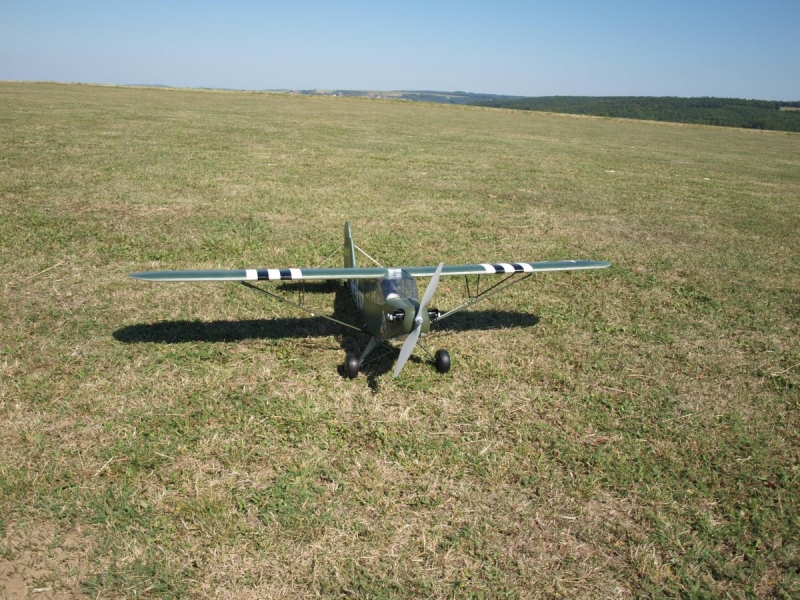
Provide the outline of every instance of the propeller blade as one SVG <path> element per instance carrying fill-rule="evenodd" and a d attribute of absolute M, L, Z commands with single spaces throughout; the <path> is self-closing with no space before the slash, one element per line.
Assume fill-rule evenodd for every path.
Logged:
<path fill-rule="evenodd" d="M 411 333 L 407 337 L 402 346 L 395 370 L 393 376 L 395 378 L 399 375 L 411 354 L 415 346 L 420 335 L 421 329 L 419 325 L 416 323 Z"/>
<path fill-rule="evenodd" d="M 400 373 L 411 354 L 421 334 L 421 326 L 423 322 L 422 314 L 435 293 L 444 263 L 440 263 L 427 287 L 424 295 L 415 316 L 415 321 L 413 329 L 407 337 L 402 346 L 393 377 L 396 378 Z"/>
<path fill-rule="evenodd" d="M 443 269 L 444 263 L 440 263 L 430 281 L 427 287 L 419 308 L 419 312 L 423 311 L 432 298 L 438 285 L 442 269 Z"/>

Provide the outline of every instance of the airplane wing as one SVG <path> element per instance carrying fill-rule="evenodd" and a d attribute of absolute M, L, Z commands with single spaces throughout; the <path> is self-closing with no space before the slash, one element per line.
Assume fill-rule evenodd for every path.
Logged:
<path fill-rule="evenodd" d="M 232 281 L 230 282 L 253 281 L 320 280 L 365 279 L 379 279 L 388 275 L 390 268 L 381 267 L 357 268 L 315 268 L 208 270 L 182 271 L 159 271 L 134 273 L 130 276 L 140 280 L 165 282 Z M 486 275 L 580 270 L 608 268 L 611 263 L 604 261 L 571 260 L 532 263 L 524 262 L 508 263 L 456 265 L 443 266 L 441 276 Z M 397 267 L 406 271 L 413 277 L 432 277 L 436 270 L 436 266 L 424 267 Z"/>
<path fill-rule="evenodd" d="M 525 262 L 510 263 L 480 264 L 449 266 L 444 266 L 440 275 L 500 275 L 518 273 L 526 273 L 596 269 L 608 268 L 612 263 L 605 261 L 571 260 L 529 263 Z M 436 270 L 436 266 L 428 267 L 403 267 L 412 277 L 431 277 Z"/>
<path fill-rule="evenodd" d="M 298 268 L 276 269 L 203 270 L 185 271 L 161 271 L 134 273 L 129 276 L 142 280 L 165 282 L 229 281 L 235 282 L 248 281 L 324 280 L 361 279 L 379 279 L 387 275 L 388 268 L 342 268 L 302 269 Z"/>

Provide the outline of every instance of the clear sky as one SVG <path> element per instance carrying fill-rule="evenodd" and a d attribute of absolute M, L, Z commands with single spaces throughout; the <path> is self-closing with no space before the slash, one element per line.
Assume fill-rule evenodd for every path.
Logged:
<path fill-rule="evenodd" d="M 258 89 L 454 90 L 515 95 L 653 95 L 738 97 L 777 100 L 800 100 L 800 0 L 674 0 L 540 1 L 493 0 L 408 0 L 389 2 L 359 0 L 213 1 L 165 0 L 109 1 L 0 0 L 0 80 L 36 80 Z"/>

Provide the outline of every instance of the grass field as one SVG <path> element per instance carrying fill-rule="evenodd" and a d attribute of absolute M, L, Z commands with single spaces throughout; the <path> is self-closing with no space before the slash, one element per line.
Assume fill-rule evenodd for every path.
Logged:
<path fill-rule="evenodd" d="M 800 595 L 800 135 L 385 101 L 49 84 L 0 83 L 0 597 L 336 597 L 609 598 L 664 597 L 788 598 Z M 368 340 L 231 284 L 161 285 L 134 281 L 127 273 L 155 269 L 315 266 L 339 246 L 344 220 L 350 219 L 357 243 L 384 264 L 435 264 L 583 258 L 613 261 L 607 271 L 542 275 L 454 320 L 429 346 L 449 348 L 454 369 L 443 377 L 421 361 L 411 361 L 395 381 L 389 356 L 352 381 L 337 372 L 346 354 Z M 308 304 L 350 315 L 345 292 L 313 287 L 304 295 Z M 453 306 L 464 292 L 462 280 L 442 280 L 433 305 Z"/>

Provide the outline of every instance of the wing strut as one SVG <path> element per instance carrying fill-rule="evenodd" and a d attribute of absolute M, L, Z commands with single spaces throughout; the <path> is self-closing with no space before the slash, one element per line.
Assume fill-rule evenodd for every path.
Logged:
<path fill-rule="evenodd" d="M 465 275 L 468 299 L 460 305 L 446 312 L 438 317 L 433 323 L 438 322 L 466 308 L 474 305 L 514 286 L 531 277 L 534 273 L 528 273 L 521 277 L 515 277 L 516 274 L 512 274 L 480 293 L 476 287 L 476 295 L 471 297 L 469 287 L 469 278 Z M 478 286 L 480 282 L 480 276 L 478 276 Z"/>
<path fill-rule="evenodd" d="M 297 308 L 315 317 L 320 317 L 356 331 L 367 334 L 365 330 L 327 315 L 319 313 L 309 308 L 269 291 L 245 281 L 241 281 L 241 284 L 249 288 L 282 302 Z"/>

